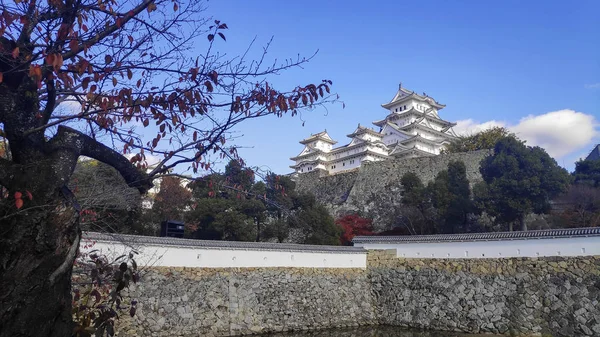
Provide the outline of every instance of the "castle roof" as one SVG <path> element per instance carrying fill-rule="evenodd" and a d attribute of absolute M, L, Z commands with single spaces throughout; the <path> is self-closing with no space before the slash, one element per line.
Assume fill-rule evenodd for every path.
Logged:
<path fill-rule="evenodd" d="M 403 145 L 399 144 L 390 152 L 390 156 L 398 157 L 402 157 L 408 155 L 415 154 L 419 156 L 433 156 L 435 155 L 431 153 L 417 148 L 416 145 L 407 149 L 406 146 L 401 146 Z"/>
<path fill-rule="evenodd" d="M 415 92 L 404 88 L 400 85 L 399 89 L 392 100 L 388 103 L 382 105 L 383 108 L 389 109 L 401 103 L 410 99 L 414 99 L 423 102 L 425 102 L 434 107 L 438 109 L 442 109 L 446 106 L 439 103 L 432 98 L 423 93 L 423 95 L 416 94 Z"/>
<path fill-rule="evenodd" d="M 295 168 L 293 169 L 300 167 L 301 165 L 308 164 L 326 164 L 330 161 L 319 158 L 315 158 L 317 159 L 303 161 L 298 163 L 294 165 L 288 166 L 291 168 Z"/>
<path fill-rule="evenodd" d="M 312 151 L 298 155 L 298 156 L 290 158 L 292 160 L 296 160 L 323 153 L 323 154 L 326 153 L 319 149 L 311 147 L 309 147 Z"/>
<path fill-rule="evenodd" d="M 416 122 L 412 123 L 398 128 L 405 131 L 415 128 L 418 129 L 438 135 L 452 139 L 457 137 L 454 136 L 454 135 L 439 131 L 436 130 L 428 127 Z M 446 129 L 447 130 L 450 128 Z"/>
<path fill-rule="evenodd" d="M 404 145 L 414 142 L 425 143 L 433 145 L 441 145 L 445 143 L 449 143 L 449 141 L 447 140 L 437 141 L 425 138 L 417 134 L 410 138 L 398 142 Z"/>
<path fill-rule="evenodd" d="M 307 138 L 299 142 L 302 144 L 307 144 L 314 141 L 319 140 L 332 144 L 336 144 L 337 142 L 332 139 L 328 134 L 326 130 L 323 131 L 316 134 L 314 134 Z"/>
<path fill-rule="evenodd" d="M 586 158 L 585 160 L 600 160 L 600 144 L 597 144 L 589 154 Z"/>
<path fill-rule="evenodd" d="M 353 133 L 347 135 L 347 137 L 352 138 L 365 133 L 369 133 L 370 134 L 378 137 L 382 137 L 382 135 L 378 132 L 372 129 L 362 126 L 359 124 L 357 128 Z"/>
<path fill-rule="evenodd" d="M 428 113 L 427 111 L 422 112 L 413 107 L 409 109 L 401 112 L 393 112 L 389 114 L 383 119 L 372 122 L 375 126 L 381 126 L 385 124 L 388 120 L 395 117 L 396 118 L 411 116 L 413 115 L 442 125 L 446 127 L 450 126 L 451 127 L 457 124 L 442 119 L 436 114 L 432 113 Z"/>

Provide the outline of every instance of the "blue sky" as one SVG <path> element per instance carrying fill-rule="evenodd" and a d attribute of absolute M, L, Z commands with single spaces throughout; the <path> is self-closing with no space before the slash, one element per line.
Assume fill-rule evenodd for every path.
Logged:
<path fill-rule="evenodd" d="M 460 121 L 461 130 L 476 130 L 484 123 L 507 126 L 534 145 L 544 145 L 560 164 L 571 169 L 574 161 L 589 151 L 594 143 L 599 143 L 600 85 L 600 1 L 576 1 L 568 4 L 563 1 L 306 1 L 298 2 L 275 0 L 248 1 L 238 0 L 210 0 L 208 4 L 208 14 L 228 24 L 227 41 L 219 43 L 219 48 L 232 56 L 243 52 L 253 38 L 257 37 L 257 51 L 274 35 L 274 40 L 268 55 L 272 59 L 284 59 L 299 54 L 308 56 L 319 49 L 317 56 L 302 69 L 292 70 L 272 78 L 272 82 L 285 89 L 330 78 L 334 82 L 333 91 L 338 93 L 347 106 L 334 105 L 293 118 L 263 118 L 246 123 L 237 129 L 243 136 L 236 143 L 249 148 L 239 151 L 250 165 L 268 168 L 278 173 L 291 173 L 289 158 L 302 151 L 298 140 L 325 129 L 342 145 L 358 123 L 371 126 L 371 122 L 385 116 L 386 112 L 380 105 L 393 97 L 400 82 L 409 89 L 426 93 L 447 106 L 440 114 L 445 120 Z"/>

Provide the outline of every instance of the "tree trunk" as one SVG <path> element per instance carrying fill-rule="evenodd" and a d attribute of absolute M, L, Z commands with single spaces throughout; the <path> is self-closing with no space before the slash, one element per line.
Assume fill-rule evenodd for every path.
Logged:
<path fill-rule="evenodd" d="M 51 336 L 62 337 L 69 336 L 73 333 L 71 286 L 71 269 L 78 249 L 80 237 L 79 223 L 79 213 L 69 202 L 57 195 L 56 200 L 40 207 L 28 209 L 0 222 L 0 263 L 0 337 L 30 336 L 41 337 Z"/>
<path fill-rule="evenodd" d="M 509 231 L 512 232 L 513 232 L 514 228 L 513 230 L 513 221 L 509 222 Z"/>
<path fill-rule="evenodd" d="M 80 155 L 88 156 L 104 162 L 116 168 L 130 185 L 144 192 L 152 186 L 143 174 L 136 169 L 125 157 L 77 131 L 60 126 L 55 136 L 48 142 L 39 146 L 43 149 L 28 149 L 24 152 L 12 151 L 17 145 L 11 147 L 12 154 L 19 153 L 22 161 L 10 164 L 2 162 L 11 172 L 10 176 L 0 173 L 0 183 L 10 191 L 9 197 L 0 202 L 0 337 L 63 337 L 72 335 L 74 324 L 72 320 L 71 279 L 72 266 L 78 252 L 80 237 L 79 219 L 80 209 L 72 193 L 66 187 Z M 14 195 L 17 191 L 22 194 L 23 205 L 17 210 Z"/>
<path fill-rule="evenodd" d="M 525 215 L 521 215 L 519 219 L 521 227 L 522 232 L 523 231 L 527 231 L 528 230 L 527 225 L 525 221 Z"/>

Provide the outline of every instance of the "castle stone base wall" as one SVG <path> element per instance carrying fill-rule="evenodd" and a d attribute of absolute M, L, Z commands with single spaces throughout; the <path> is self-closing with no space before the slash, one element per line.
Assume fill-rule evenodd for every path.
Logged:
<path fill-rule="evenodd" d="M 372 289 L 378 320 L 383 324 L 474 333 L 495 333 L 519 335 L 540 334 L 547 336 L 600 336 L 600 256 L 565 258 L 516 258 L 494 259 L 410 259 L 396 258 L 394 252 L 379 251 L 370 253 L 369 268 Z"/>
<path fill-rule="evenodd" d="M 430 157 L 407 159 L 392 159 L 380 162 L 364 163 L 358 170 L 322 177 L 316 172 L 300 174 L 296 180 L 297 184 L 297 190 L 313 193 L 319 202 L 323 203 L 335 217 L 349 213 L 360 213 L 374 220 L 376 230 L 386 230 L 393 224 L 397 215 L 394 213 L 401 204 L 401 198 L 402 186 L 400 180 L 405 173 L 412 172 L 418 175 L 425 184 L 434 179 L 438 172 L 447 169 L 448 163 L 458 160 L 464 162 L 466 167 L 467 177 L 472 184 L 482 180 L 479 170 L 480 161 L 492 152 L 489 150 L 483 150 L 465 153 L 446 154 Z"/>

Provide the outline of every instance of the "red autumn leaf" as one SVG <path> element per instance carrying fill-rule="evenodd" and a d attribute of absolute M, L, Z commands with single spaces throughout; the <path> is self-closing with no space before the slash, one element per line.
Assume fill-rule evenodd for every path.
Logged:
<path fill-rule="evenodd" d="M 132 71 L 130 70 L 132 69 L 127 69 L 127 75 L 128 79 L 132 80 L 131 79 L 133 75 Z"/>
<path fill-rule="evenodd" d="M 4 73 L 0 72 L 0 83 L 4 82 L 3 81 L 3 74 Z"/>
<path fill-rule="evenodd" d="M 175 11 L 179 10 L 178 9 L 178 5 L 175 1 L 173 7 L 174 12 Z"/>
<path fill-rule="evenodd" d="M 28 191 L 27 189 L 26 194 L 30 201 L 31 200 L 33 199 L 33 197 L 30 191 Z"/>
<path fill-rule="evenodd" d="M 216 84 L 218 79 L 218 73 L 216 71 L 212 71 L 208 74 L 210 79 Z"/>
<path fill-rule="evenodd" d="M 223 33 L 219 32 L 218 34 L 225 42 L 226 40 L 225 35 Z"/>
<path fill-rule="evenodd" d="M 18 199 L 15 201 L 15 205 L 17 209 L 19 209 L 23 206 L 23 202 L 24 203 L 22 199 Z"/>
<path fill-rule="evenodd" d="M 208 37 L 208 40 L 212 42 L 214 38 L 214 34 L 208 34 L 207 39 Z"/>
<path fill-rule="evenodd" d="M 112 62 L 112 56 L 111 56 L 107 54 L 106 56 L 105 54 L 105 63 L 108 64 Z"/>
<path fill-rule="evenodd" d="M 212 92 L 213 91 L 213 87 L 211 82 L 209 81 L 205 81 L 205 83 L 204 83 L 207 88 L 208 92 Z"/>
<path fill-rule="evenodd" d="M 14 59 L 16 59 L 19 55 L 19 47 L 16 47 L 12 52 L 11 54 Z"/>
<path fill-rule="evenodd" d="M 45 58 L 46 64 L 51 65 L 53 66 L 54 64 L 55 58 L 55 54 L 48 54 Z"/>
<path fill-rule="evenodd" d="M 14 193 L 14 198 L 17 199 L 21 199 L 22 197 L 22 193 L 17 191 L 17 192 Z"/>
<path fill-rule="evenodd" d="M 87 77 L 82 80 L 82 87 L 85 91 L 88 87 L 89 83 L 91 79 L 90 77 Z"/>
<path fill-rule="evenodd" d="M 54 61 L 53 65 L 55 69 L 59 69 L 63 64 L 63 58 L 61 54 L 57 54 Z"/>

